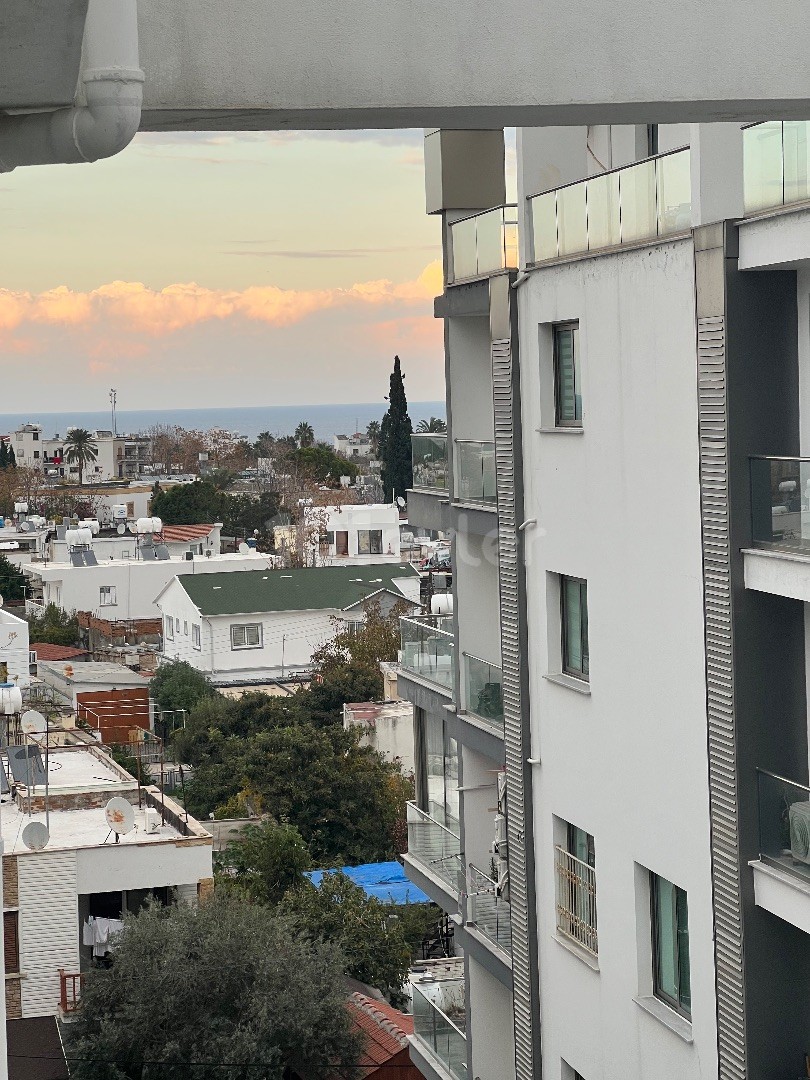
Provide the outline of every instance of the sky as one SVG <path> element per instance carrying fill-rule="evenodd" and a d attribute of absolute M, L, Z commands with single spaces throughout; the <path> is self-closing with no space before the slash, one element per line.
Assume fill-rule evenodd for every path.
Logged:
<path fill-rule="evenodd" d="M 432 317 L 433 297 L 441 291 L 439 220 L 425 215 L 421 131 L 314 133 L 143 133 L 121 155 L 95 164 L 22 168 L 0 175 L 0 358 L 21 400 L 6 399 L 5 411 L 105 409 L 109 387 L 116 386 L 120 409 L 379 401 L 386 392 L 394 353 L 401 355 L 410 400 L 438 400 L 444 397 L 441 323 Z"/>

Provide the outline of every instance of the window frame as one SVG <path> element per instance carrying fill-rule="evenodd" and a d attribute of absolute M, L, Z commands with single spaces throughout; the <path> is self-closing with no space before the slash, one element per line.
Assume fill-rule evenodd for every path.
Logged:
<path fill-rule="evenodd" d="M 383 554 L 383 529 L 358 529 L 357 536 L 358 554 Z"/>
<path fill-rule="evenodd" d="M 588 640 L 589 630 L 587 592 L 587 579 L 566 575 L 560 575 L 560 610 L 561 632 L 561 667 L 564 674 L 588 684 L 590 683 L 589 644 Z M 579 585 L 580 637 L 580 655 L 582 659 L 580 667 L 573 666 L 570 662 L 570 653 L 566 596 L 566 586 L 568 582 Z"/>
<path fill-rule="evenodd" d="M 106 607 L 117 606 L 117 587 L 113 585 L 99 586 L 99 607 Z M 103 597 L 106 593 L 108 599 L 104 601 Z"/>
<path fill-rule="evenodd" d="M 199 624 L 192 624 L 191 630 L 192 648 L 201 652 L 201 628 Z"/>
<path fill-rule="evenodd" d="M 172 616 L 166 615 L 164 617 L 164 636 L 166 641 L 174 641 L 174 620 Z"/>
<path fill-rule="evenodd" d="M 17 908 L 10 910 L 4 910 L 3 915 L 4 929 L 4 955 L 5 975 L 19 975 L 21 970 L 20 957 L 19 918 L 19 912 Z M 9 952 L 6 945 L 7 939 L 7 925 L 11 925 L 14 942 L 14 949 L 16 962 L 16 966 L 10 966 L 9 961 Z"/>
<path fill-rule="evenodd" d="M 691 1004 L 691 965 L 689 961 L 688 895 L 686 891 L 660 875 L 650 871 L 650 894 L 653 996 L 662 1002 L 678 1014 L 691 1022 L 692 1017 Z M 674 997 L 661 987 L 659 974 L 661 954 L 661 940 L 658 896 L 660 882 L 664 882 L 674 890 L 673 923 L 671 930 L 671 937 L 673 948 L 672 962 L 678 987 L 678 996 Z M 689 995 L 689 1005 L 684 1004 L 682 993 L 681 938 L 683 933 L 679 928 L 679 916 L 682 902 L 684 906 L 686 915 L 686 939 L 687 961 L 686 987 Z"/>
<path fill-rule="evenodd" d="M 261 623 L 249 623 L 245 624 L 230 624 L 231 651 L 241 651 L 247 649 L 261 649 L 263 646 L 263 627 Z M 257 633 L 256 635 L 257 639 L 255 643 L 248 642 L 248 629 L 254 629 Z M 243 631 L 244 641 L 241 645 L 236 643 L 234 631 L 239 631 Z"/>
<path fill-rule="evenodd" d="M 566 322 L 552 324 L 552 331 L 554 386 L 554 402 L 555 428 L 583 428 L 581 399 L 581 376 L 579 364 L 579 320 L 571 320 Z M 559 351 L 559 335 L 570 332 L 573 336 L 572 345 L 572 368 L 574 411 L 574 418 L 563 417 L 561 407 L 563 399 L 560 356 Z M 579 395 L 579 416 L 577 416 L 577 399 Z"/>

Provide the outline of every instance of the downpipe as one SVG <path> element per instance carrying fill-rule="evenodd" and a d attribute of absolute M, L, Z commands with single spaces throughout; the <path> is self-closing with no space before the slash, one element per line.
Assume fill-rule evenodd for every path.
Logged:
<path fill-rule="evenodd" d="M 18 166 L 90 162 L 116 155 L 127 146 L 140 128 L 144 75 L 139 65 L 137 22 L 137 0 L 90 0 L 83 39 L 81 72 L 74 106 L 53 111 L 0 116 L 0 171 L 10 171 Z"/>

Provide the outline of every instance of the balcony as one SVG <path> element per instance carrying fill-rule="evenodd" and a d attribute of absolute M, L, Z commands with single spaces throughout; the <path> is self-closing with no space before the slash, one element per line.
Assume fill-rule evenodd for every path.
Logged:
<path fill-rule="evenodd" d="M 456 441 L 456 466 L 454 478 L 455 500 L 460 502 L 476 504 L 486 507 L 496 508 L 497 501 L 495 455 L 495 442 L 467 441 Z"/>
<path fill-rule="evenodd" d="M 750 462 L 751 506 L 751 532 L 753 548 L 744 551 L 745 584 L 747 588 L 810 602 L 810 459 L 775 457 L 753 457 Z"/>
<path fill-rule="evenodd" d="M 408 856 L 441 882 L 456 897 L 464 888 L 464 873 L 461 852 L 460 838 L 421 809 L 414 802 L 408 802 L 407 809 Z"/>
<path fill-rule="evenodd" d="M 594 958 L 598 956 L 598 947 L 595 869 L 560 846 L 555 847 L 557 933 L 570 940 Z"/>
<path fill-rule="evenodd" d="M 468 887 L 467 920 L 496 947 L 511 957 L 511 912 L 510 905 L 499 893 L 497 883 L 490 877 L 471 863 L 468 869 Z"/>
<path fill-rule="evenodd" d="M 446 980 L 439 983 L 431 981 L 420 986 L 412 981 L 414 1029 L 417 1049 L 438 1060 L 444 1068 L 457 1080 L 467 1080 L 466 1016 L 464 1002 L 464 980 L 455 980 L 453 986 Z"/>
<path fill-rule="evenodd" d="M 401 650 L 401 669 L 434 684 L 443 690 L 453 692 L 455 639 L 452 630 L 452 617 L 445 615 L 421 615 L 400 618 Z"/>
<path fill-rule="evenodd" d="M 466 708 L 469 713 L 502 731 L 504 723 L 502 688 L 502 668 L 469 654 L 465 654 L 465 676 Z"/>
<path fill-rule="evenodd" d="M 448 490 L 447 436 L 443 434 L 420 434 L 411 435 L 412 451 L 413 485 L 415 489 L 445 494 Z"/>
<path fill-rule="evenodd" d="M 518 235 L 517 206 L 511 205 L 499 207 L 454 222 L 449 227 L 448 285 L 479 279 L 511 269 L 518 269 Z"/>
<path fill-rule="evenodd" d="M 534 264 L 565 257 L 613 249 L 625 245 L 658 240 L 688 232 L 691 228 L 691 198 L 690 151 L 683 149 L 592 177 L 530 198 L 531 228 Z"/>
<path fill-rule="evenodd" d="M 63 1017 L 76 1013 L 79 1008 L 82 988 L 85 977 L 85 973 L 69 973 L 60 967 L 59 971 L 60 987 L 60 1009 Z"/>
<path fill-rule="evenodd" d="M 810 934 L 810 788 L 763 770 L 757 770 L 760 858 L 751 863 L 754 872 L 755 898 L 757 904 Z"/>
<path fill-rule="evenodd" d="M 810 200 L 810 121 L 771 121 L 747 127 L 743 133 L 744 179 L 744 210 L 747 215 Z"/>

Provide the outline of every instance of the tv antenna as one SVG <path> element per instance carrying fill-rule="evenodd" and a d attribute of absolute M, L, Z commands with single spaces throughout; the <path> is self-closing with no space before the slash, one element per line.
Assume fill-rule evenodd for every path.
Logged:
<path fill-rule="evenodd" d="M 117 392 L 115 388 L 111 388 L 109 392 L 109 397 L 111 405 L 112 432 L 114 437 L 117 435 L 116 424 L 116 406 Z"/>

